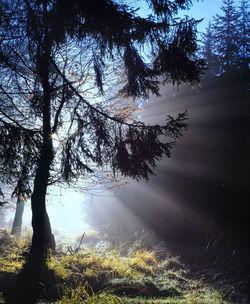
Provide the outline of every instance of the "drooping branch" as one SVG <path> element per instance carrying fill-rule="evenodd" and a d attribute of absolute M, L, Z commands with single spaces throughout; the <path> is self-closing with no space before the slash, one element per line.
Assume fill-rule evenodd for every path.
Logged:
<path fill-rule="evenodd" d="M 5 112 L 0 109 L 0 113 L 6 118 L 15 124 L 15 126 L 22 130 L 31 134 L 37 133 L 41 133 L 41 131 L 40 130 L 28 129 L 24 127 L 18 122 L 10 116 Z M 0 118 L 0 120 L 3 124 L 8 125 L 10 126 L 10 124 L 4 120 Z M 14 127 L 12 124 L 11 126 Z"/>
<path fill-rule="evenodd" d="M 141 122 L 137 123 L 129 123 L 123 120 L 113 116 L 111 116 L 105 112 L 100 110 L 94 106 L 92 105 L 85 99 L 82 96 L 67 78 L 60 70 L 54 61 L 52 61 L 53 64 L 56 70 L 67 84 L 77 97 L 79 97 L 82 102 L 92 111 L 93 111 L 107 119 L 119 124 L 125 125 L 129 127 L 142 128 L 154 128 L 158 127 L 162 128 L 159 126 L 148 126 Z M 178 123 L 181 128 L 181 121 L 183 122 L 186 118 L 186 114 L 179 114 L 179 115 L 176 120 L 172 117 L 168 115 L 168 118 L 167 125 L 161 127 L 165 129 L 165 130 L 169 129 L 169 136 L 171 133 L 169 127 L 176 121 L 176 127 Z M 175 138 L 179 137 L 177 133 L 176 134 Z M 184 125 L 184 123 L 182 127 L 186 127 Z"/>

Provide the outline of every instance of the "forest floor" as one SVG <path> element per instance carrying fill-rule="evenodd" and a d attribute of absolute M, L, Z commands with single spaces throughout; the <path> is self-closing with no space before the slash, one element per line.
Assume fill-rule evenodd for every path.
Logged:
<path fill-rule="evenodd" d="M 152 240 L 150 233 L 144 233 L 136 240 L 132 238 L 128 241 L 119 242 L 106 235 L 102 237 L 79 237 L 75 246 L 60 243 L 57 250 L 47 261 L 48 276 L 39 281 L 40 291 L 40 299 L 37 303 L 79 304 L 83 303 L 102 304 L 106 303 L 143 304 L 232 304 L 249 304 L 248 293 L 249 271 L 249 254 L 247 250 L 233 249 L 206 248 L 197 245 L 185 243 L 167 242 Z M 5 303 L 5 297 L 14 289 L 18 275 L 24 265 L 29 245 L 29 240 L 17 240 L 5 230 L 0 230 L 0 303 Z M 32 290 L 34 281 L 31 274 L 31 279 L 26 282 L 28 290 Z"/>

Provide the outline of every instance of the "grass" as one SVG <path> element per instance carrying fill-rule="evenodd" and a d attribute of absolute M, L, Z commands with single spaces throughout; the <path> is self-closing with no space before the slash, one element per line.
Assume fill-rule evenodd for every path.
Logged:
<path fill-rule="evenodd" d="M 199 281 L 187 278 L 187 271 L 184 265 L 180 263 L 178 257 L 167 256 L 161 262 L 157 258 L 157 253 L 143 249 L 131 253 L 124 258 L 117 249 L 102 252 L 92 248 L 73 255 L 53 256 L 49 259 L 48 264 L 49 268 L 54 270 L 57 276 L 75 288 L 74 300 L 71 293 L 67 292 L 62 299 L 65 302 L 58 302 L 62 304 L 89 303 L 100 303 L 163 304 L 228 304 L 223 299 L 219 292 L 210 288 Z M 93 293 L 91 297 L 74 302 L 79 295 L 81 287 L 76 286 L 80 281 L 91 282 L 97 291 L 97 295 Z M 116 298 L 109 298 L 111 294 L 116 295 Z"/>
<path fill-rule="evenodd" d="M 104 277 L 107 279 L 111 279 L 115 277 L 132 278 L 148 275 L 155 276 L 154 268 L 157 267 L 158 262 L 153 252 L 142 250 L 137 251 L 130 256 L 122 257 L 119 251 L 115 249 L 108 251 L 97 250 L 93 248 L 89 248 L 82 253 L 81 252 L 73 255 L 51 256 L 48 260 L 48 268 L 54 270 L 56 275 L 62 279 L 66 280 L 75 275 L 82 276 L 86 278 L 95 278 Z"/>
<path fill-rule="evenodd" d="M 198 279 L 193 279 L 188 276 L 188 270 L 186 266 L 180 262 L 179 258 L 166 252 L 165 256 L 158 256 L 158 253 L 151 250 L 141 249 L 128 250 L 126 256 L 122 255 L 118 249 L 101 249 L 97 246 L 80 251 L 75 254 L 62 254 L 50 255 L 47 261 L 47 265 L 49 269 L 54 271 L 58 287 L 61 295 L 58 301 L 52 303 L 64 304 L 134 304 L 228 304 L 219 292 Z M 18 240 L 11 236 L 5 231 L 0 231 L 0 251 L 2 256 L 0 259 L 0 273 L 18 273 L 22 267 L 24 260 L 22 253 L 28 250 L 29 246 L 29 241 L 25 240 Z M 0 303 L 3 303 L 3 293 L 0 292 Z"/>
<path fill-rule="evenodd" d="M 21 270 L 24 263 L 24 260 L 23 253 L 29 251 L 30 241 L 28 238 L 18 240 L 16 237 L 12 236 L 8 230 L 0 230 L 0 255 L 1 253 L 0 262 L 0 271 L 3 272 L 13 273 L 17 273 Z"/>
<path fill-rule="evenodd" d="M 89 286 L 87 282 L 86 281 L 84 285 L 77 285 L 79 286 L 75 289 L 71 289 L 67 288 L 64 290 L 64 294 L 58 304 L 123 304 L 123 302 L 117 297 L 113 295 L 109 294 L 100 294 L 98 295 L 94 293 L 93 289 Z"/>
<path fill-rule="evenodd" d="M 4 301 L 3 292 L 0 292 L 0 304 L 5 303 Z"/>

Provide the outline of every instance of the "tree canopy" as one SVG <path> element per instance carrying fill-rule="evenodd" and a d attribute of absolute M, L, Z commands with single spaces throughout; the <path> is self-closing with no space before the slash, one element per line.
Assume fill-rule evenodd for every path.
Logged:
<path fill-rule="evenodd" d="M 1 70 L 0 83 L 0 168 L 2 181 L 15 184 L 14 195 L 31 196 L 33 233 L 32 248 L 37 253 L 40 249 L 53 248 L 49 221 L 46 211 L 46 192 L 48 185 L 62 180 L 71 181 L 84 174 L 93 172 L 96 166 L 109 166 L 113 172 L 138 179 L 143 178 L 147 179 L 152 174 L 158 160 L 165 155 L 169 156 L 172 145 L 182 134 L 185 124 L 186 113 L 181 113 L 176 117 L 166 116 L 166 125 L 146 125 L 142 122 L 130 121 L 115 115 L 108 109 L 108 99 L 112 97 L 105 94 L 111 75 L 115 75 L 119 66 L 121 79 L 115 93 L 118 98 L 148 98 L 150 94 L 159 95 L 160 83 L 197 82 L 204 63 L 196 55 L 197 48 L 195 31 L 197 22 L 186 17 L 182 20 L 176 17 L 178 10 L 187 8 L 192 1 L 178 0 L 156 0 L 140 1 L 140 5 L 147 5 L 150 13 L 147 17 L 141 17 L 136 8 L 131 6 L 124 1 L 98 0 L 89 1 L 35 0 L 1 0 L 0 37 L 1 41 L 0 54 L 0 66 Z M 60 144 L 55 148 L 52 140 L 56 136 Z"/>

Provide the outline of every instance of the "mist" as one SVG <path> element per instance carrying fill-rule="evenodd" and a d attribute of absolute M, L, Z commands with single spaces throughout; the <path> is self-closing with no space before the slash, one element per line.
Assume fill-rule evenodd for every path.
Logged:
<path fill-rule="evenodd" d="M 163 1 L 159 0 L 131 1 L 110 0 L 94 1 L 16 1 L 0 0 L 0 150 L 0 304 L 56 304 L 84 303 L 102 304 L 177 303 L 194 304 L 248 304 L 249 232 L 250 113 L 249 94 L 249 12 L 247 0 L 221 0 L 220 13 L 215 0 L 195 5 L 195 1 Z"/>
<path fill-rule="evenodd" d="M 177 142 L 173 149 L 171 158 L 160 160 L 155 176 L 151 176 L 148 182 L 137 182 L 129 180 L 128 184 L 115 191 L 116 200 L 99 197 L 93 198 L 93 207 L 90 207 L 87 220 L 99 227 L 101 222 L 104 225 L 111 225 L 117 222 L 124 226 L 142 226 L 155 231 L 163 238 L 188 241 L 193 238 L 202 237 L 207 233 L 212 233 L 216 236 L 220 235 L 224 240 L 231 241 L 231 237 L 244 242 L 247 242 L 248 207 L 247 200 L 248 196 L 247 177 L 250 147 L 248 135 L 249 117 L 249 105 L 246 99 L 241 94 L 241 86 L 223 89 L 215 87 L 205 89 L 198 86 L 192 88 L 184 86 L 178 88 L 170 85 L 161 89 L 161 98 L 152 98 L 142 106 L 141 119 L 147 123 L 163 123 L 167 115 L 176 115 L 181 112 L 188 111 L 188 127 L 182 139 Z"/>
<path fill-rule="evenodd" d="M 102 234 L 108 232 L 116 233 L 119 239 L 119 234 L 128 231 L 134 233 L 144 230 L 154 231 L 159 239 L 185 242 L 194 241 L 207 242 L 209 237 L 220 238 L 221 244 L 229 243 L 233 240 L 247 244 L 248 234 L 248 208 L 247 199 L 249 194 L 247 177 L 249 168 L 249 159 L 250 145 L 248 136 L 249 116 L 249 105 L 239 84 L 229 88 L 224 88 L 217 85 L 208 88 L 205 81 L 200 85 L 194 87 L 184 86 L 177 87 L 170 85 L 161 88 L 161 98 L 151 96 L 148 101 L 141 102 L 142 111 L 139 112 L 139 119 L 149 124 L 155 123 L 162 124 L 168 115 L 174 116 L 186 110 L 188 115 L 187 123 L 188 127 L 183 136 L 175 145 L 170 159 L 164 158 L 159 162 L 154 175 L 146 182 L 123 178 L 122 186 L 118 182 L 108 189 L 104 186 L 100 189 L 82 192 L 75 189 L 54 189 L 48 196 L 48 207 L 53 229 L 59 239 L 60 235 L 70 243 L 73 239 L 85 232 L 94 230 Z M 28 227 L 31 223 L 31 212 L 29 202 L 27 200 L 22 224 Z M 14 208 L 6 214 L 6 221 L 10 227 L 14 216 Z"/>

